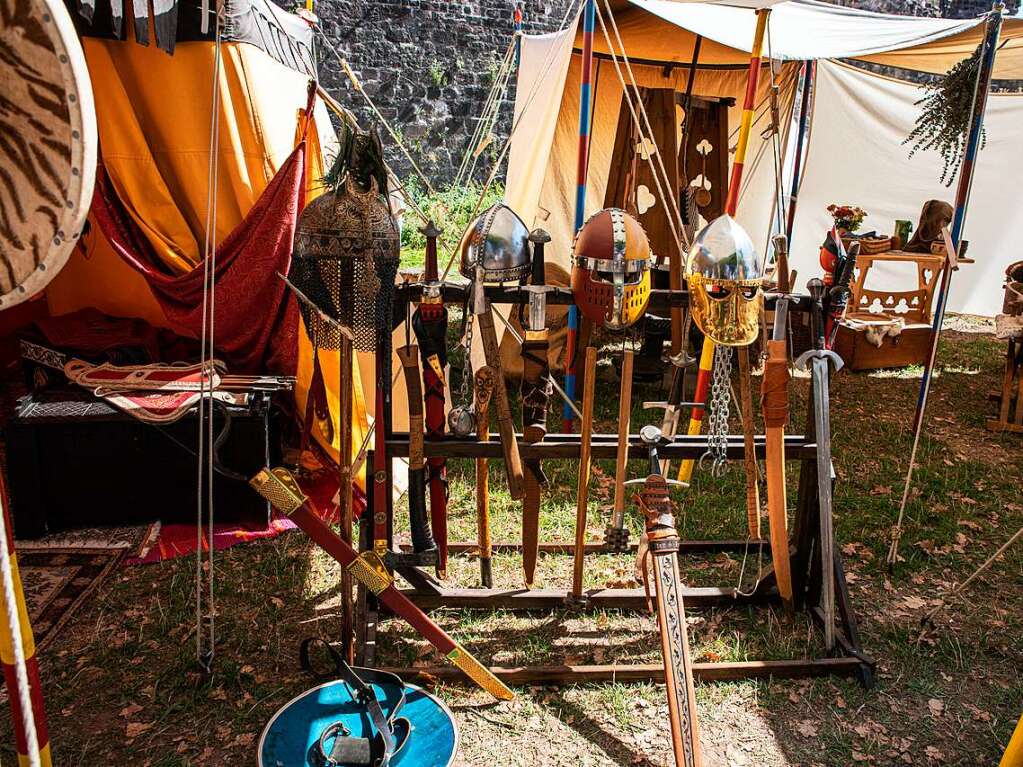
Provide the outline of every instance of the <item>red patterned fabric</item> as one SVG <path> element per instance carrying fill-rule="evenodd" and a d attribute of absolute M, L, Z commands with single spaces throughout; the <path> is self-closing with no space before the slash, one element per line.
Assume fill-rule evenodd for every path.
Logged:
<path fill-rule="evenodd" d="M 277 274 L 288 272 L 297 220 L 304 205 L 305 141 L 296 147 L 239 226 L 216 248 L 214 345 L 216 353 L 234 372 L 294 374 L 296 368 L 299 312 L 296 301 Z M 99 225 L 116 252 L 143 275 L 170 321 L 183 331 L 197 337 L 202 331 L 203 265 L 177 277 L 163 272 L 147 238 L 124 208 L 101 164 L 98 172 L 93 207 Z"/>
<path fill-rule="evenodd" d="M 181 523 L 162 525 L 157 538 L 140 556 L 124 559 L 124 566 L 151 564 L 193 554 L 197 548 L 196 525 Z M 215 523 L 212 542 L 204 526 L 202 532 L 202 551 L 207 551 L 211 546 L 218 551 L 240 543 L 273 538 L 282 533 L 297 528 L 292 521 L 275 511 L 268 527 L 255 530 L 237 525 Z M 337 523 L 337 507 L 333 500 L 339 486 L 336 472 L 321 471 L 314 475 L 300 479 L 300 485 L 309 498 L 319 517 L 330 524 Z M 353 511 L 357 518 L 366 507 L 366 499 L 360 488 L 354 487 Z"/>

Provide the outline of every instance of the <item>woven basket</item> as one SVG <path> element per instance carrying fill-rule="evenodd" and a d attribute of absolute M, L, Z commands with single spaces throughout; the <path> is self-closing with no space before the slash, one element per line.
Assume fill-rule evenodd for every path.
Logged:
<path fill-rule="evenodd" d="M 842 237 L 843 246 L 848 250 L 852 243 L 856 242 L 860 243 L 860 253 L 863 255 L 871 255 L 886 252 L 895 248 L 892 237 L 878 238 L 864 238 Z"/>

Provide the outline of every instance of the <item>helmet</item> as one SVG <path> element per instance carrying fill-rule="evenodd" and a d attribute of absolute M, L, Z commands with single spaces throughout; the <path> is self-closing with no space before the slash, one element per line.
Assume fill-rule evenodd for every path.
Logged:
<path fill-rule="evenodd" d="M 649 265 L 651 255 L 649 243 L 645 231 L 637 220 L 621 209 L 607 208 L 593 215 L 578 232 L 573 247 L 573 265 L 571 283 L 575 302 L 584 316 L 594 322 L 604 324 L 611 329 L 621 329 L 634 324 L 645 312 L 650 296 L 650 282 Z"/>
<path fill-rule="evenodd" d="M 762 273 L 750 236 L 727 214 L 717 218 L 701 230 L 693 243 L 687 266 L 692 315 L 700 330 L 715 343 L 725 346 L 745 346 L 751 344 L 758 336 L 760 311 L 763 299 L 762 288 Z"/>
<path fill-rule="evenodd" d="M 529 230 L 517 214 L 503 203 L 496 203 L 479 216 L 463 236 L 460 247 L 461 251 L 460 274 L 471 280 L 476 279 L 477 266 L 482 266 L 484 282 L 501 282 L 517 280 L 526 275 L 530 266 Z"/>

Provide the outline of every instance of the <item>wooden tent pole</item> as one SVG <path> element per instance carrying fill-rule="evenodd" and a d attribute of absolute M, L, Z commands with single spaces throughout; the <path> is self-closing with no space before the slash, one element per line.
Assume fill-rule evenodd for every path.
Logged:
<path fill-rule="evenodd" d="M 971 109 L 971 116 L 958 183 L 951 233 L 951 246 L 958 255 L 967 212 L 977 156 L 979 152 L 988 97 L 1004 10 L 1004 4 L 996 0 L 988 16 Z M 915 458 L 923 428 L 923 422 L 933 374 L 954 264 L 947 262 L 942 272 L 932 324 L 932 341 L 920 384 L 913 424 L 913 441 L 904 488 L 887 558 L 888 570 L 893 570 L 897 561 L 903 522 L 915 464 Z"/>
<path fill-rule="evenodd" d="M 6 616 L 16 615 L 18 632 L 14 635 L 7 619 L 0 620 L 0 658 L 12 713 L 12 723 L 17 754 L 17 763 L 23 766 L 50 767 L 52 763 L 51 752 L 36 649 L 18 567 L 9 508 L 9 500 L 2 472 L 0 474 L 0 542 L 5 548 L 8 565 L 0 595 Z M 25 710 L 22 692 L 27 692 L 30 711 Z"/>
<path fill-rule="evenodd" d="M 786 225 L 786 237 L 791 243 L 799 188 L 802 181 L 801 177 L 803 169 L 803 153 L 809 125 L 810 95 L 815 83 L 816 62 L 812 60 L 806 60 L 804 66 L 799 121 L 795 151 L 788 215 Z"/>
<path fill-rule="evenodd" d="M 592 70 L 596 4 L 594 0 L 586 0 L 583 12 L 583 45 L 580 86 L 579 134 L 574 230 L 578 232 L 584 224 L 592 106 Z M 574 412 L 570 405 L 575 396 L 577 347 L 580 323 L 580 315 L 577 305 L 571 304 L 568 313 L 568 326 L 565 353 L 565 390 L 567 397 L 562 416 L 564 433 L 573 432 Z"/>

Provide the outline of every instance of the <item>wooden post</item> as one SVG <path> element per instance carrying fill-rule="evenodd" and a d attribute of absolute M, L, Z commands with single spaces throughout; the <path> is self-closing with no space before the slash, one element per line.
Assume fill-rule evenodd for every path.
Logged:
<path fill-rule="evenodd" d="M 597 351 L 594 346 L 587 347 L 584 372 L 583 408 L 580 438 L 581 442 L 578 472 L 576 525 L 572 597 L 577 600 L 581 598 L 582 593 L 587 523 L 587 509 L 591 468 L 590 447 L 593 419 L 596 358 Z"/>

